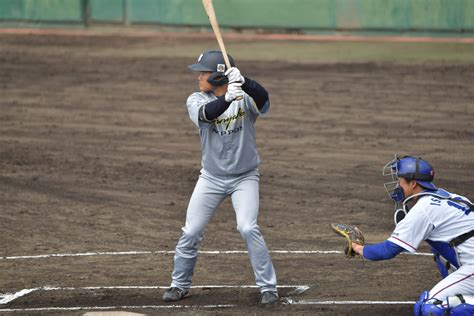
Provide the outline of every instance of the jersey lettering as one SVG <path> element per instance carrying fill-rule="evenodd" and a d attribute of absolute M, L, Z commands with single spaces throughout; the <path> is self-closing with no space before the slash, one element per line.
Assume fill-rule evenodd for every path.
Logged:
<path fill-rule="evenodd" d="M 462 211 L 467 215 L 471 212 L 471 209 L 460 205 L 452 201 L 448 201 L 447 203 L 448 205 L 453 207 Z"/>
<path fill-rule="evenodd" d="M 246 95 L 243 100 L 231 103 L 225 112 L 220 115 L 217 119 L 213 119 L 208 122 L 203 121 L 206 117 L 199 111 L 203 105 L 209 103 L 217 98 L 213 93 L 195 92 L 188 97 L 186 104 L 190 118 L 197 127 L 201 143 L 202 157 L 201 166 L 209 175 L 218 176 L 239 175 L 258 168 L 260 161 L 256 146 L 255 124 L 257 119 L 261 113 L 257 109 L 254 104 L 252 99 Z M 229 157 L 234 157 L 234 159 L 229 159 Z"/>
<path fill-rule="evenodd" d="M 237 133 L 241 131 L 243 127 L 241 126 L 239 127 L 231 130 L 227 130 L 219 131 L 217 129 L 213 128 L 212 129 L 213 132 L 220 135 L 220 136 L 229 135 L 233 133 Z"/>
<path fill-rule="evenodd" d="M 223 119 L 215 119 L 214 122 L 216 124 L 225 124 L 226 129 L 229 129 L 231 122 L 235 121 L 239 118 L 244 116 L 245 115 L 245 111 L 243 111 L 240 107 L 238 110 L 238 113 L 229 117 L 227 117 Z"/>

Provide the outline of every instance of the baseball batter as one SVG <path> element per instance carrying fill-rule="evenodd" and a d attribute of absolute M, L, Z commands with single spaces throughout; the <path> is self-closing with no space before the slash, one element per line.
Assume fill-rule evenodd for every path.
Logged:
<path fill-rule="evenodd" d="M 241 75 L 231 56 L 229 58 L 232 68 L 227 69 L 221 51 L 209 50 L 199 56 L 197 63 L 188 66 L 191 70 L 199 72 L 198 81 L 200 92 L 192 93 L 187 100 L 188 115 L 198 129 L 202 147 L 202 168 L 187 209 L 185 226 L 176 247 L 171 286 L 163 295 L 164 301 L 176 301 L 188 296 L 199 247 L 205 228 L 218 205 L 228 196 L 231 197 L 236 216 L 237 228 L 245 242 L 257 284 L 260 288 L 262 304 L 278 302 L 276 273 L 266 245 L 257 223 L 259 207 L 259 175 L 258 168 L 260 161 L 256 146 L 255 124 L 258 116 L 267 112 L 270 105 L 267 91 L 257 82 Z"/>
<path fill-rule="evenodd" d="M 404 251 L 414 253 L 424 239 L 431 247 L 443 279 L 429 291 L 423 292 L 419 300 L 414 307 L 415 315 L 474 315 L 474 303 L 472 295 L 474 295 L 474 237 L 474 204 L 465 197 L 450 193 L 437 187 L 432 183 L 434 176 L 434 171 L 431 165 L 423 159 L 409 156 L 400 158 L 396 156 L 394 160 L 390 161 L 384 168 L 384 175 L 392 175 L 392 181 L 385 184 L 389 196 L 398 204 L 402 203 L 402 208 L 396 212 L 406 214 L 403 218 L 397 215 L 398 222 L 395 229 L 390 237 L 382 243 L 362 246 L 357 244 L 353 244 L 354 251 L 369 260 L 383 260 L 392 258 Z M 457 301 L 459 305 L 453 306 L 452 301 Z M 463 294 L 458 300 L 455 295 Z"/>

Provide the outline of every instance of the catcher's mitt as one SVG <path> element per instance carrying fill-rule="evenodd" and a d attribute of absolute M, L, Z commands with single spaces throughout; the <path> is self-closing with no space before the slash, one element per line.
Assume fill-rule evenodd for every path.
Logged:
<path fill-rule="evenodd" d="M 365 245 L 365 240 L 363 235 L 361 231 L 355 226 L 335 223 L 331 223 L 331 228 L 338 234 L 346 238 L 347 240 L 347 244 L 344 250 L 345 255 L 350 258 L 354 257 L 357 255 L 354 251 L 352 247 L 352 242 L 354 242 L 361 245 Z"/>

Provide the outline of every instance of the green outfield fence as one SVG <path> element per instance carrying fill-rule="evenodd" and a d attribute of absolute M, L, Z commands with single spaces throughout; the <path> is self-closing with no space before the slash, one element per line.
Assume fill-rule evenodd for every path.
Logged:
<path fill-rule="evenodd" d="M 355 32 L 422 32 L 445 33 L 453 36 L 474 33 L 474 0 L 213 0 L 220 24 L 225 28 L 240 29 L 253 28 L 267 30 L 279 30 L 291 32 L 336 32 L 340 31 Z M 180 27 L 208 27 L 209 23 L 201 4 L 201 0 L 0 0 L 0 22 L 5 25 L 39 24 L 43 25 L 56 24 L 74 25 L 115 24 L 131 25 L 138 24 L 150 24 Z"/>

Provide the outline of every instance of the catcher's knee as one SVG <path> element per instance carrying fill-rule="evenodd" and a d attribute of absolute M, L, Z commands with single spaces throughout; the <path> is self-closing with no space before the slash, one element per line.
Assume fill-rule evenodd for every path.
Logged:
<path fill-rule="evenodd" d="M 452 296 L 446 298 L 446 304 L 450 311 L 449 315 L 453 316 L 457 316 L 474 315 L 474 296 L 470 295 L 462 295 L 458 295 Z"/>
<path fill-rule="evenodd" d="M 451 309 L 450 314 L 448 315 L 455 316 L 461 316 L 474 315 L 474 305 L 468 304 L 461 304 Z"/>
<path fill-rule="evenodd" d="M 474 296 L 466 295 L 457 295 L 448 297 L 442 301 L 435 299 L 429 299 L 429 293 L 430 292 L 426 291 L 421 294 L 419 301 L 416 302 L 414 306 L 414 316 L 443 316 L 448 315 L 453 316 L 457 316 L 474 315 Z"/>
<path fill-rule="evenodd" d="M 414 308 L 414 316 L 444 316 L 447 309 L 443 308 L 441 301 L 434 299 L 429 299 L 429 291 L 425 291 L 420 295 L 420 299 L 415 303 Z"/>
<path fill-rule="evenodd" d="M 437 304 L 429 303 L 427 302 L 422 305 L 421 312 L 420 316 L 443 316 L 448 315 L 448 310 L 444 308 L 441 304 Z"/>

